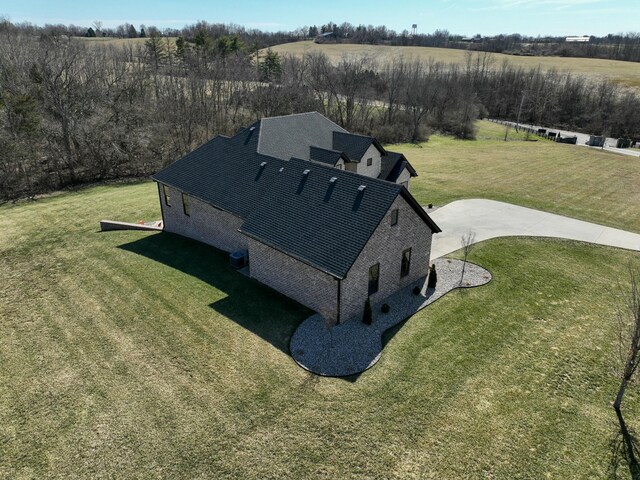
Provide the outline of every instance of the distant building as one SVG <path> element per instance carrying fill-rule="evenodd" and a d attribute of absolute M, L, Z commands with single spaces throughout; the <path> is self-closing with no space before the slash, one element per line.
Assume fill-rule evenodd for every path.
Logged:
<path fill-rule="evenodd" d="M 335 36 L 334 32 L 330 31 L 332 32 L 327 32 L 320 34 L 319 35 L 315 37 L 314 42 L 317 43 L 323 43 L 334 40 Z"/>
<path fill-rule="evenodd" d="M 459 40 L 462 42 L 467 43 L 482 43 L 483 41 L 482 37 L 476 36 L 474 37 L 463 37 Z"/>
<path fill-rule="evenodd" d="M 590 36 L 568 36 L 570 37 L 566 37 L 565 41 L 571 43 L 585 43 L 590 41 Z"/>

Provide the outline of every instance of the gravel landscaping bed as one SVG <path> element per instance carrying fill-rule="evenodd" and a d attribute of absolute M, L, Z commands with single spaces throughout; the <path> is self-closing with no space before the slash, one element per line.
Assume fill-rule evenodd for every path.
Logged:
<path fill-rule="evenodd" d="M 460 283 L 463 261 L 453 259 L 439 258 L 434 261 L 438 276 L 437 288 L 433 289 L 426 289 L 426 279 L 422 279 L 387 298 L 384 302 L 390 306 L 390 311 L 385 314 L 380 311 L 381 304 L 373 305 L 373 325 L 366 325 L 357 317 L 328 329 L 326 319 L 317 313 L 304 321 L 293 334 L 290 344 L 290 350 L 293 358 L 300 366 L 311 372 L 319 375 L 337 377 L 352 375 L 365 371 L 377 362 L 382 352 L 382 336 L 385 331 L 401 322 L 456 288 L 469 288 L 486 284 L 492 279 L 489 271 L 477 265 L 467 262 L 463 281 Z M 416 285 L 421 286 L 421 293 L 415 296 L 412 291 Z"/>

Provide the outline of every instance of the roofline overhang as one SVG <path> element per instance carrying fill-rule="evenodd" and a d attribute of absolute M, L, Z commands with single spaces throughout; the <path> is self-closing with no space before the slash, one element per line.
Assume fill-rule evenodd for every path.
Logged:
<path fill-rule="evenodd" d="M 404 186 L 402 186 L 400 193 L 402 196 L 416 212 L 425 223 L 429 226 L 433 233 L 441 233 L 442 231 L 438 225 L 434 222 L 424 209 Z"/>
<path fill-rule="evenodd" d="M 336 279 L 341 280 L 345 279 L 347 275 L 340 275 L 329 271 L 315 264 L 296 255 L 286 251 L 264 240 L 257 236 L 245 231 L 240 227 L 237 231 L 248 237 L 273 249 L 308 266 L 309 266 Z"/>
<path fill-rule="evenodd" d="M 202 202 L 212 207 L 217 210 L 221 211 L 238 218 L 244 221 L 246 220 L 243 216 L 220 207 L 201 197 L 192 193 L 187 192 L 181 188 L 174 185 L 158 179 L 152 174 L 151 179 L 158 184 L 166 185 L 179 191 L 180 193 L 185 194 Z"/>

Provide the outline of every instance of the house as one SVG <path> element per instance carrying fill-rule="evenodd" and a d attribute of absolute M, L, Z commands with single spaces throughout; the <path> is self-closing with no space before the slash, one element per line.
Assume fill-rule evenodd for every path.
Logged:
<path fill-rule="evenodd" d="M 584 35 L 586 36 L 569 36 L 565 38 L 565 42 L 570 43 L 588 43 L 590 40 L 590 36 Z"/>
<path fill-rule="evenodd" d="M 198 240 L 228 252 L 247 251 L 250 276 L 334 321 L 340 322 L 361 315 L 368 296 L 374 305 L 400 289 L 424 278 L 428 271 L 432 234 L 441 231 L 409 192 L 410 177 L 418 175 L 403 155 L 386 151 L 374 138 L 351 134 L 317 112 L 263 119 L 229 137 L 216 137 L 153 176 L 158 185 L 164 230 Z"/>

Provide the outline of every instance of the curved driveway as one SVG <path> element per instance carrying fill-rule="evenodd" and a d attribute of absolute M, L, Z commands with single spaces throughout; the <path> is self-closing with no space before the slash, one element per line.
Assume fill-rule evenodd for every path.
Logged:
<path fill-rule="evenodd" d="M 625 231 L 546 212 L 497 201 L 478 199 L 453 201 L 429 214 L 443 231 L 433 236 L 431 254 L 433 259 L 438 258 L 461 248 L 461 237 L 469 231 L 475 232 L 475 243 L 496 237 L 517 236 L 533 236 L 562 238 L 640 251 L 640 234 Z"/>

